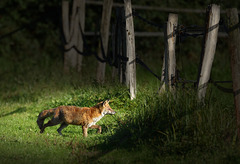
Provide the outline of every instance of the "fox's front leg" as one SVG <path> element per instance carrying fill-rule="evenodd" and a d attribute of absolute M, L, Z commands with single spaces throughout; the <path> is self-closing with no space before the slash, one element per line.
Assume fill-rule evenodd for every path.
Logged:
<path fill-rule="evenodd" d="M 101 126 L 97 125 L 93 125 L 89 128 L 94 129 L 98 129 L 97 133 L 99 134 L 103 131 L 102 130 Z"/>
<path fill-rule="evenodd" d="M 84 137 L 87 137 L 88 134 L 87 133 L 88 127 L 86 126 L 82 126 L 83 134 Z"/>

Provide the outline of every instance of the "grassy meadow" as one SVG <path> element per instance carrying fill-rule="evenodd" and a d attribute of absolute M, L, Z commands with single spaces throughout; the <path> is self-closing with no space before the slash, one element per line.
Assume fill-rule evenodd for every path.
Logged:
<path fill-rule="evenodd" d="M 196 91 L 189 84 L 183 88 L 180 84 L 175 96 L 168 93 L 160 96 L 157 92 L 160 85 L 159 81 L 139 66 L 137 74 L 137 98 L 130 102 L 128 90 L 125 86 L 111 81 L 109 75 L 104 85 L 96 83 L 93 72 L 87 78 L 74 72 L 70 75 L 63 75 L 61 60 L 28 58 L 23 59 L 19 63 L 5 56 L 1 56 L 0 62 L 2 66 L 0 84 L 0 163 L 150 163 L 236 163 L 240 161 L 240 150 L 236 141 L 236 131 L 233 98 L 231 94 L 224 93 L 209 85 L 205 104 L 199 104 L 196 100 Z M 118 113 L 113 116 L 106 116 L 97 123 L 103 127 L 103 134 L 96 134 L 96 130 L 89 130 L 89 138 L 83 138 L 81 126 L 69 126 L 63 130 L 63 136 L 58 135 L 56 126 L 46 128 L 45 133 L 40 134 L 36 122 L 39 112 L 62 105 L 91 106 L 105 99 L 112 99 L 111 107 Z M 229 68 L 225 69 L 220 68 L 229 65 L 226 55 L 216 58 L 211 77 L 222 77 L 216 80 L 229 80 Z M 197 64 L 185 64 L 181 66 L 185 76 L 190 78 L 196 76 Z M 152 66 L 158 73 L 162 70 L 153 63 Z M 189 63 L 189 57 L 185 57 L 183 63 Z M 217 60 L 226 58 L 223 63 Z M 83 74 L 90 71 L 85 68 Z M 107 73 L 111 72 L 108 67 Z"/>

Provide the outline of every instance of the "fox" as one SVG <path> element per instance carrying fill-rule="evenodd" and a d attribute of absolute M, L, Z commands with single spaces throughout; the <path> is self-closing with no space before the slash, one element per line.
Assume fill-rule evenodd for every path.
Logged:
<path fill-rule="evenodd" d="M 82 126 L 83 136 L 83 137 L 87 137 L 88 135 L 87 130 L 88 132 L 88 128 L 94 129 L 98 129 L 96 133 L 100 133 L 103 131 L 102 130 L 101 126 L 95 124 L 106 115 L 114 115 L 116 112 L 111 108 L 109 104 L 109 100 L 105 100 L 105 101 L 99 103 L 94 106 L 90 107 L 65 106 L 60 106 L 52 109 L 44 110 L 40 112 L 37 119 L 37 123 L 40 130 L 40 133 L 43 133 L 46 127 L 53 126 L 60 124 L 61 124 L 57 131 L 60 135 L 62 135 L 61 131 L 69 125 L 77 125 Z M 44 120 L 48 117 L 53 117 L 45 124 L 44 125 Z"/>

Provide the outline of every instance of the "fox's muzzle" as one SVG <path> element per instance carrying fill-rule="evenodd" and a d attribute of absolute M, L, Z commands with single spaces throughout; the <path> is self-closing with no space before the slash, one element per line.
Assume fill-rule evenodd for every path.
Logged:
<path fill-rule="evenodd" d="M 112 114 L 115 114 L 116 113 L 113 109 L 112 112 Z"/>
<path fill-rule="evenodd" d="M 116 113 L 113 109 L 109 108 L 108 107 L 106 114 L 114 115 Z"/>

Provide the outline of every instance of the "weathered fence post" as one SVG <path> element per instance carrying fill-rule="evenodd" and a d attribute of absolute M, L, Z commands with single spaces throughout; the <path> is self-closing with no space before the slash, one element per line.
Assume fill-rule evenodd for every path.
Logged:
<path fill-rule="evenodd" d="M 84 34 L 85 26 L 85 0 L 80 0 L 79 5 L 79 10 L 80 10 L 78 14 L 79 14 L 79 20 L 80 24 L 78 25 L 80 25 L 83 32 Z M 83 41 L 81 33 L 82 32 L 78 32 L 78 42 L 77 46 L 79 50 L 83 52 Z M 82 63 L 83 57 L 82 55 L 78 55 L 77 58 L 77 71 L 80 72 L 81 72 L 82 67 Z"/>
<path fill-rule="evenodd" d="M 102 38 L 103 50 L 104 48 L 105 55 L 107 55 L 108 49 L 109 31 L 110 21 L 112 9 L 113 0 L 104 0 L 103 7 L 101 23 L 100 37 Z M 99 83 L 103 83 L 105 78 L 105 73 L 106 63 L 101 63 L 103 62 L 98 61 L 97 74 L 97 80 Z M 98 56 L 103 59 L 103 55 L 101 50 L 101 46 L 99 46 L 98 52 Z"/>
<path fill-rule="evenodd" d="M 174 92 L 175 88 L 174 84 L 176 76 L 176 59 L 175 54 L 176 36 L 175 31 L 177 27 L 178 23 L 178 15 L 176 14 L 169 14 L 168 22 L 169 22 L 167 29 L 168 33 L 168 38 L 169 56 L 169 72 L 168 70 L 169 76 L 169 81 L 170 91 L 173 92 Z"/>
<path fill-rule="evenodd" d="M 205 97 L 207 86 L 210 76 L 212 65 L 214 58 L 216 48 L 218 32 L 220 16 L 220 6 L 213 4 L 212 3 L 209 13 L 208 26 L 205 35 L 206 35 L 205 38 L 204 53 L 202 65 L 201 70 L 199 77 L 198 90 L 198 99 L 199 101 L 203 101 Z"/>
<path fill-rule="evenodd" d="M 173 84 L 175 80 L 176 72 L 176 61 L 175 52 L 176 38 L 175 29 L 177 28 L 178 22 L 178 15 L 176 14 L 169 14 L 168 21 L 166 27 L 167 32 L 167 36 L 165 36 L 167 40 L 167 45 L 165 48 L 164 59 L 162 71 L 162 78 L 160 79 L 164 80 L 168 79 L 169 80 L 165 81 L 160 90 L 160 93 L 166 90 L 166 83 L 169 83 L 167 84 L 170 88 L 170 92 L 174 92 L 175 88 Z M 168 76 L 167 78 L 163 76 Z M 166 71 L 167 70 L 169 71 Z"/>
<path fill-rule="evenodd" d="M 63 29 L 64 37 L 67 44 L 70 40 L 70 36 L 69 21 L 69 2 L 64 0 L 62 2 L 62 15 Z M 71 66 L 72 61 L 73 56 L 72 55 L 73 50 L 69 50 L 69 51 L 64 52 L 64 73 L 68 73 Z"/>
<path fill-rule="evenodd" d="M 229 47 L 231 58 L 231 64 L 232 74 L 233 86 L 234 100 L 236 113 L 237 127 L 237 132 L 239 142 L 240 140 L 240 37 L 239 20 L 237 7 L 232 9 L 228 9 L 227 11 L 227 15 L 229 32 Z"/>
<path fill-rule="evenodd" d="M 81 66 L 82 58 L 77 52 L 77 51 L 73 49 L 73 46 L 76 46 L 81 52 L 83 48 L 83 42 L 79 40 L 81 39 L 79 28 L 79 21 L 82 20 L 81 24 L 83 30 L 84 26 L 84 19 L 85 15 L 84 6 L 80 6 L 83 5 L 85 0 L 74 0 L 73 3 L 71 17 L 70 22 L 69 19 L 69 2 L 64 0 L 62 2 L 62 13 L 63 27 L 63 31 L 66 42 L 64 46 L 65 50 L 67 50 L 64 54 L 64 72 L 67 73 L 69 72 L 70 68 L 75 68 L 79 67 L 78 70 L 79 72 Z M 77 11 L 79 7 L 80 11 Z"/>
<path fill-rule="evenodd" d="M 128 60 L 126 64 L 126 85 L 130 87 L 130 94 L 131 100 L 135 98 L 136 98 L 136 64 L 135 45 L 135 41 L 134 28 L 132 11 L 131 0 L 124 0 L 125 8 L 126 29 L 126 48 Z"/>

